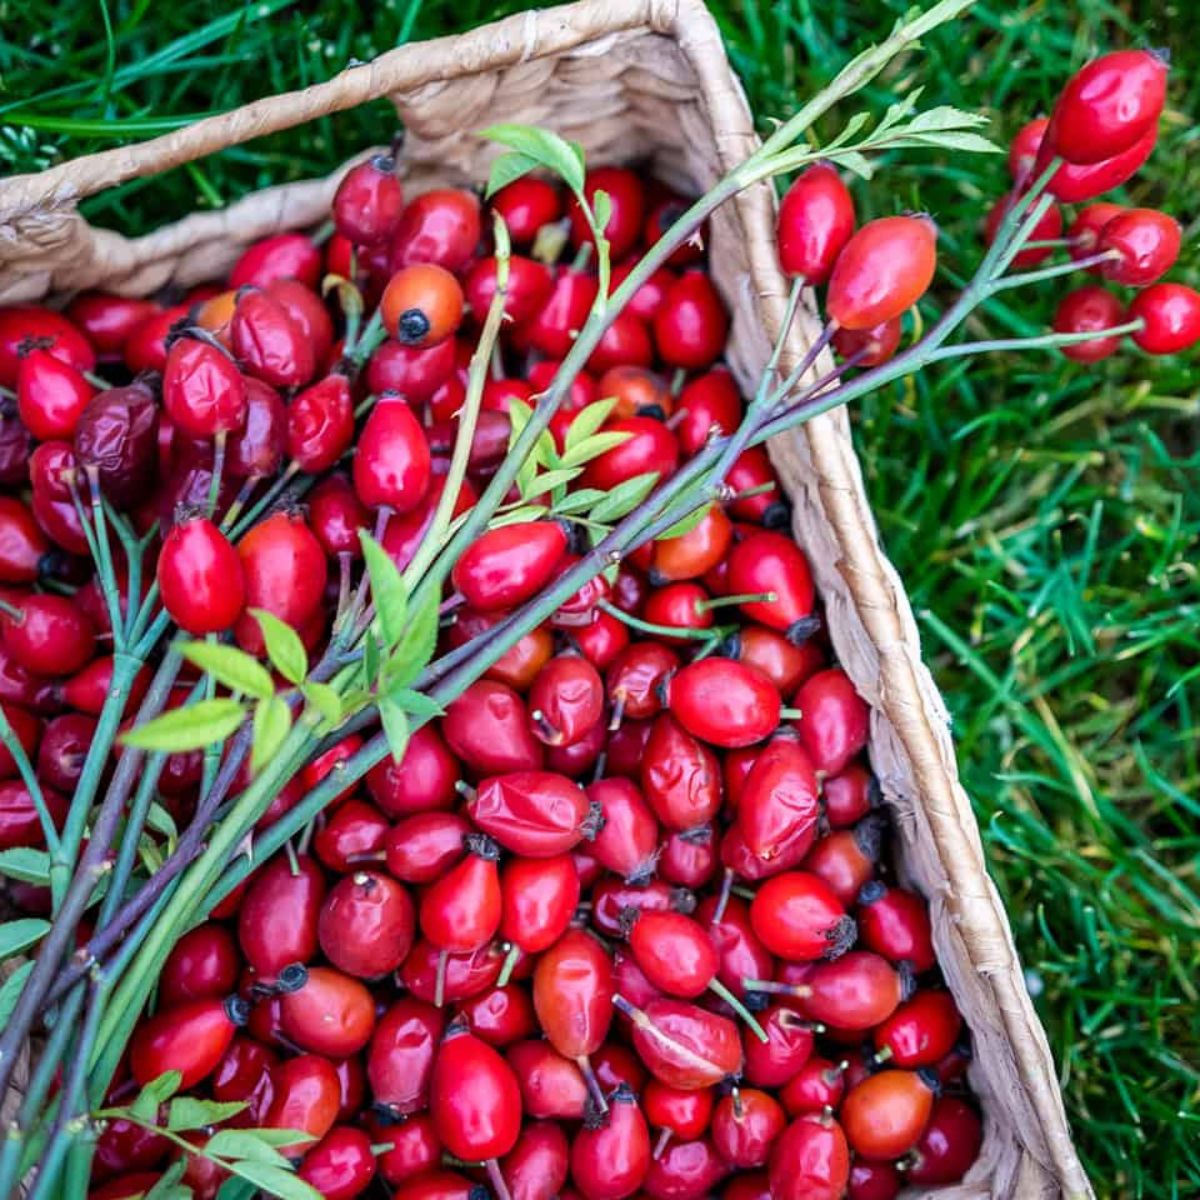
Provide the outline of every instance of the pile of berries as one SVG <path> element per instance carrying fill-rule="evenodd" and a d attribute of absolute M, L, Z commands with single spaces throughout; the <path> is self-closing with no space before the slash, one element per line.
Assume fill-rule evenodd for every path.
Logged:
<path fill-rule="evenodd" d="M 298 1160 L 298 1177 L 329 1200 L 388 1193 L 403 1200 L 625 1199 L 890 1200 L 904 1185 L 956 1182 L 977 1158 L 983 1127 L 967 1089 L 964 1023 L 939 975 L 926 903 L 899 881 L 881 846 L 887 823 L 865 756 L 870 714 L 826 642 L 808 559 L 787 533 L 788 508 L 765 450 L 737 439 L 719 499 L 595 575 L 412 732 L 400 761 L 383 760 L 175 944 L 110 1090 L 93 1160 L 93 1200 L 134 1200 L 184 1155 L 184 1183 L 199 1200 L 216 1197 L 239 1129 L 288 1131 L 262 1150 Z M 476 194 L 440 188 L 406 200 L 389 157 L 353 167 L 337 192 L 327 239 L 287 233 L 250 246 L 224 282 L 161 301 L 81 294 L 61 312 L 34 306 L 0 309 L 0 700 L 9 731 L 0 758 L 0 850 L 37 850 L 67 819 L 94 746 L 113 736 L 113 691 L 126 729 L 151 685 L 153 661 L 122 683 L 132 630 L 144 630 L 158 603 L 177 628 L 265 657 L 270 614 L 316 656 L 337 643 L 338 622 L 365 592 L 363 530 L 402 571 L 431 551 L 481 326 L 501 287 L 504 318 L 451 516 L 471 511 L 593 313 L 606 254 L 617 286 L 683 211 L 682 199 L 626 168 L 590 169 L 582 194 L 607 214 L 599 248 L 588 211 L 547 178 L 520 177 L 491 198 L 514 252 L 497 256 Z M 549 484 L 526 475 L 505 499 L 511 519 L 493 522 L 454 563 L 443 600 L 438 653 L 463 657 L 562 578 L 605 532 L 604 505 L 670 478 L 762 410 L 722 366 L 730 318 L 707 271 L 702 227 L 650 275 L 604 332 L 549 425 Z M 834 168 L 819 163 L 798 176 L 780 206 L 779 259 L 798 284 L 825 287 L 826 331 L 845 371 L 886 363 L 936 269 L 936 229 L 925 216 L 888 216 L 857 229 L 852 199 Z M 1013 149 L 1015 187 L 990 224 L 1059 158 L 1049 190 L 1074 203 L 1124 181 L 1150 153 L 1163 101 L 1163 64 L 1143 52 L 1101 58 L 1071 81 L 1049 121 L 1027 127 Z M 1200 337 L 1200 295 L 1159 279 L 1178 254 L 1179 228 L 1160 214 L 1096 203 L 1079 214 L 1066 240 L 1072 254 L 1115 282 L 1144 288 L 1127 309 L 1097 287 L 1065 299 L 1059 328 L 1092 331 L 1140 319 L 1134 340 L 1153 353 L 1177 351 Z M 171 835 L 192 820 L 210 776 L 202 749 L 167 754 L 150 828 Z M 342 733 L 275 795 L 256 828 L 267 830 L 356 755 L 366 731 Z M 165 1131 L 130 1101 L 172 1071 L 213 1122 Z M 51 911 L 29 862 L 6 896 L 28 914 Z M 1055 207 L 1043 219 L 1019 265 L 1041 262 L 1063 229 Z M 204 684 L 189 665 L 164 698 L 167 710 L 191 704 Z M 1067 348 L 1087 360 L 1112 351 L 1104 338 Z M 152 873 L 161 847 L 142 846 Z"/>

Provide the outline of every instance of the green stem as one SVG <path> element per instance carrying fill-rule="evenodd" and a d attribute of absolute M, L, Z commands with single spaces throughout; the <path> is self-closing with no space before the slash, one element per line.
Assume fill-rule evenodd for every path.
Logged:
<path fill-rule="evenodd" d="M 724 984 L 715 976 L 708 984 L 708 988 L 728 1005 L 747 1025 L 759 1041 L 765 1044 L 769 1042 L 768 1035 L 749 1008 Z"/>
<path fill-rule="evenodd" d="M 651 635 L 691 640 L 707 640 L 714 637 L 714 628 L 700 628 L 667 626 L 646 621 L 628 613 L 607 601 L 600 601 L 597 607 L 632 628 Z"/>
<path fill-rule="evenodd" d="M 58 830 L 47 807 L 40 782 L 24 748 L 12 727 L 4 710 L 0 706 L 0 741 L 13 759 L 18 771 L 35 807 L 46 844 L 52 857 L 59 853 L 60 845 Z"/>
<path fill-rule="evenodd" d="M 451 460 L 445 483 L 429 530 L 423 538 L 416 554 L 403 574 L 410 591 L 430 566 L 447 535 L 467 470 L 472 444 L 491 363 L 493 348 L 498 345 L 508 291 L 510 248 L 507 227 L 501 216 L 496 215 L 494 221 L 496 272 L 495 292 L 491 300 L 478 343 L 470 361 L 468 382 Z"/>
<path fill-rule="evenodd" d="M 1026 338 L 995 339 L 961 343 L 942 348 L 929 355 L 926 362 L 931 363 L 988 352 L 999 351 L 1051 348 L 1083 343 L 1104 338 L 1117 337 L 1136 332 L 1144 327 L 1144 321 L 1140 318 L 1121 325 L 1100 330 L 1077 333 L 1049 334 Z"/>

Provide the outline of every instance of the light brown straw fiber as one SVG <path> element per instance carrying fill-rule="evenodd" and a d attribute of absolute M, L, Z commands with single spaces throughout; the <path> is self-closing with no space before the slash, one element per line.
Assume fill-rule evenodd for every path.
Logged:
<path fill-rule="evenodd" d="M 472 133 L 499 120 L 542 124 L 583 143 L 591 162 L 635 162 L 687 193 L 703 192 L 756 146 L 752 121 L 710 15 L 698 0 L 585 0 L 564 7 L 518 15 L 463 35 L 400 48 L 305 91 L 273 97 L 145 143 L 96 154 L 43 172 L 0 182 L 0 302 L 32 301 L 95 286 L 134 295 L 215 278 L 228 268 L 246 244 L 272 232 L 314 225 L 325 218 L 338 177 L 262 190 L 220 212 L 201 213 L 135 240 L 89 226 L 75 211 L 80 199 L 127 180 L 157 173 L 222 149 L 387 95 L 393 98 L 407 133 L 402 163 L 409 195 L 438 184 L 478 182 L 496 151 Z M 986 1112 L 984 1152 L 964 1183 L 927 1193 L 943 1198 L 1024 1200 L 1092 1194 L 1072 1145 L 1046 1039 L 1026 991 L 1006 915 L 986 870 L 976 820 L 958 780 L 945 707 L 921 658 L 917 627 L 900 579 L 881 550 L 845 414 L 838 411 L 777 439 L 769 448 L 794 504 L 794 533 L 813 563 L 838 658 L 872 708 L 870 756 L 895 817 L 902 873 L 931 901 L 938 957 L 972 1032 L 975 1052 L 970 1078 Z M 744 388 L 757 379 L 782 318 L 787 288 L 774 254 L 774 192 L 760 184 L 717 213 L 710 229 L 714 276 L 733 314 L 729 362 Z M 816 317 L 802 311 L 783 357 L 795 364 L 817 328 Z"/>

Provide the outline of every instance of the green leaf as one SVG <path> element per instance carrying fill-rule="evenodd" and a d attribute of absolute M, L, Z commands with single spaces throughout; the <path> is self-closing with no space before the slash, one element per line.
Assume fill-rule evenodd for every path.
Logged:
<path fill-rule="evenodd" d="M 577 144 L 570 143 L 554 132 L 534 126 L 518 124 L 497 124 L 481 131 L 480 136 L 499 142 L 522 154 L 562 178 L 569 188 L 578 195 L 582 193 L 585 174 L 583 152 Z"/>
<path fill-rule="evenodd" d="M 169 812 L 160 804 L 153 802 L 148 807 L 145 825 L 153 831 L 161 834 L 173 842 L 178 839 L 178 830 L 176 822 Z"/>
<path fill-rule="evenodd" d="M 16 955 L 36 944 L 51 927 L 49 922 L 42 919 L 26 918 L 0 924 L 0 960 Z"/>
<path fill-rule="evenodd" d="M 258 1190 L 254 1184 L 246 1180 L 232 1177 L 225 1181 L 217 1194 L 216 1200 L 253 1200 L 258 1194 Z"/>
<path fill-rule="evenodd" d="M 430 661 L 436 648 L 439 624 L 440 595 L 436 591 L 432 591 L 422 606 L 411 614 L 403 638 L 381 672 L 385 670 L 389 688 L 403 687 L 415 680 Z"/>
<path fill-rule="evenodd" d="M 568 449 L 561 457 L 562 465 L 566 467 L 579 466 L 625 443 L 633 434 L 627 431 L 608 431 L 598 433 Z"/>
<path fill-rule="evenodd" d="M 48 885 L 50 880 L 50 859 L 47 851 L 28 847 L 18 847 L 0 851 L 0 875 L 12 879 L 44 886 Z"/>
<path fill-rule="evenodd" d="M 711 506 L 706 504 L 689 513 L 671 526 L 660 535 L 658 540 L 666 540 L 682 536 L 698 526 L 709 513 Z"/>
<path fill-rule="evenodd" d="M 659 472 L 647 472 L 632 477 L 622 482 L 606 494 L 592 507 L 589 516 L 594 521 L 610 524 L 632 511 L 650 495 L 659 480 Z"/>
<path fill-rule="evenodd" d="M 379 676 L 382 654 L 380 643 L 373 630 L 368 630 L 364 639 L 364 671 L 367 684 L 372 685 L 376 682 Z"/>
<path fill-rule="evenodd" d="M 192 1200 L 193 1196 L 191 1189 L 180 1183 L 187 1166 L 186 1158 L 180 1158 L 164 1173 L 144 1196 L 144 1200 Z"/>
<path fill-rule="evenodd" d="M 874 167 L 866 157 L 857 151 L 847 150 L 841 150 L 827 155 L 846 168 L 865 180 L 871 180 L 874 175 Z"/>
<path fill-rule="evenodd" d="M 274 757 L 287 737 L 292 725 L 292 714 L 289 706 L 280 696 L 274 696 L 261 700 L 255 706 L 253 720 L 253 737 L 251 757 L 251 773 L 255 774 Z"/>
<path fill-rule="evenodd" d="M 186 659 L 210 675 L 219 683 L 232 691 L 258 698 L 268 697 L 274 694 L 275 688 L 269 672 L 253 656 L 234 646 L 217 643 L 196 641 L 176 644 L 178 651 Z"/>
<path fill-rule="evenodd" d="M 360 531 L 360 538 L 376 611 L 377 620 L 384 639 L 385 646 L 389 648 L 395 646 L 403 634 L 408 601 L 407 589 L 400 572 L 391 558 L 379 543 L 364 531 Z"/>
<path fill-rule="evenodd" d="M 235 732 L 242 723 L 245 714 L 241 702 L 230 698 L 199 701 L 166 713 L 141 726 L 136 726 L 121 737 L 121 744 L 143 750 L 175 753 L 201 749 L 223 741 Z"/>
<path fill-rule="evenodd" d="M 530 500 L 550 492 L 556 488 L 565 486 L 582 473 L 582 468 L 572 468 L 547 471 L 536 476 L 522 492 L 522 498 Z"/>
<path fill-rule="evenodd" d="M 402 760 L 408 743 L 410 726 L 406 712 L 400 705 L 385 695 L 379 699 L 378 706 L 382 725 L 393 761 L 398 764 Z"/>
<path fill-rule="evenodd" d="M 549 511 L 544 504 L 526 504 L 494 517 L 489 524 L 490 530 L 513 524 L 540 519 Z"/>
<path fill-rule="evenodd" d="M 499 156 L 492 162 L 485 194 L 485 199 L 490 199 L 497 191 L 539 167 L 539 161 L 525 154 L 513 151 Z"/>
<path fill-rule="evenodd" d="M 425 721 L 444 715 L 445 710 L 437 701 L 417 691 L 400 687 L 387 693 L 387 698 L 409 714 Z"/>
<path fill-rule="evenodd" d="M 588 404 L 575 415 L 565 437 L 565 448 L 568 452 L 574 447 L 585 441 L 598 431 L 611 414 L 617 402 L 616 397 L 609 397 Z"/>
<path fill-rule="evenodd" d="M 611 196 L 602 189 L 597 189 L 592 198 L 591 205 L 595 227 L 603 234 L 612 215 L 612 203 Z"/>
<path fill-rule="evenodd" d="M 237 1162 L 230 1165 L 231 1169 L 238 1175 L 280 1200 L 322 1200 L 322 1194 L 309 1184 L 299 1178 L 289 1169 L 277 1166 L 254 1162 Z"/>
<path fill-rule="evenodd" d="M 990 124 L 990 119 L 982 114 L 969 112 L 949 106 L 938 106 L 916 114 L 905 128 L 905 132 L 941 132 L 949 130 L 974 129 L 983 128 Z"/>
<path fill-rule="evenodd" d="M 556 514 L 564 515 L 568 514 L 586 512 L 603 499 L 609 494 L 596 488 L 580 488 L 554 504 L 553 509 Z"/>
<path fill-rule="evenodd" d="M 26 980 L 33 969 L 35 963 L 31 960 L 20 965 L 4 982 L 0 989 L 0 1029 L 6 1026 L 24 986 Z"/>
<path fill-rule="evenodd" d="M 130 1107 L 130 1112 L 142 1122 L 155 1124 L 159 1107 L 174 1096 L 181 1086 L 182 1074 L 175 1069 L 164 1073 L 144 1086 Z"/>
<path fill-rule="evenodd" d="M 308 671 L 308 658 L 300 637 L 292 627 L 265 609 L 254 608 L 249 611 L 258 622 L 265 642 L 268 657 L 275 668 L 285 679 L 294 684 L 299 684 L 306 678 Z"/>
<path fill-rule="evenodd" d="M 330 685 L 317 682 L 303 684 L 301 691 L 307 701 L 323 718 L 332 729 L 338 726 L 344 719 L 342 700 L 337 691 Z"/>
<path fill-rule="evenodd" d="M 279 1151 L 278 1146 L 289 1147 L 299 1142 L 312 1140 L 309 1136 L 295 1131 L 252 1129 L 223 1129 L 213 1135 L 206 1147 L 208 1154 L 227 1159 L 247 1160 L 273 1165 L 287 1166 L 287 1160 Z M 289 1135 L 279 1140 L 263 1137 L 262 1134 Z"/>
<path fill-rule="evenodd" d="M 170 1104 L 168 1112 L 167 1129 L 177 1132 L 197 1129 L 218 1124 L 244 1110 L 248 1105 L 244 1102 L 221 1102 L 206 1100 L 187 1096 L 174 1099 Z"/>

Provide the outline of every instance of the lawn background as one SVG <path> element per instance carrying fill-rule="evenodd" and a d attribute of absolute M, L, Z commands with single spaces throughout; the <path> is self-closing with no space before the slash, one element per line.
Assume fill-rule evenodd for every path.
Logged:
<path fill-rule="evenodd" d="M 1200 617 L 1197 400 L 1191 362 L 1154 362 L 1132 353 L 1086 369 L 1041 352 L 935 371 L 861 404 L 855 415 L 857 441 L 882 534 L 918 612 L 928 658 L 953 712 L 961 766 L 1052 1044 L 1079 1147 L 1101 1196 L 1200 1196 L 1200 798 L 1195 706 L 1200 702 Z M 414 0 L 167 4 L 161 0 L 59 3 L 0 0 L 0 170 L 35 170 L 78 154 L 155 134 L 269 93 L 320 81 L 399 42 L 456 31 L 523 5 L 506 2 Z M 1200 111 L 1200 50 L 1187 5 L 1068 3 L 1009 6 L 982 0 L 958 26 L 942 30 L 869 95 L 878 112 L 893 94 L 924 85 L 926 101 L 986 111 L 1002 144 L 1026 118 L 1046 110 L 1068 70 L 1100 50 L 1123 45 L 1168 46 L 1173 63 L 1170 103 L 1158 152 L 1124 199 L 1167 208 L 1184 222 L 1186 245 L 1176 277 L 1197 284 L 1195 114 Z M 760 122 L 787 114 L 860 46 L 881 37 L 904 6 L 892 0 L 711 0 Z M 200 207 L 224 205 L 252 188 L 323 172 L 362 144 L 387 140 L 393 124 L 383 103 L 236 149 L 152 181 L 135 181 L 85 205 L 92 219 L 136 233 Z M 932 211 L 942 231 L 943 282 L 971 268 L 983 208 L 1004 184 L 1003 160 L 909 154 L 855 192 L 864 218 L 909 208 Z M 980 325 L 1003 335 L 1040 330 L 1057 296 L 1051 283 L 1037 301 L 993 305 Z"/>

